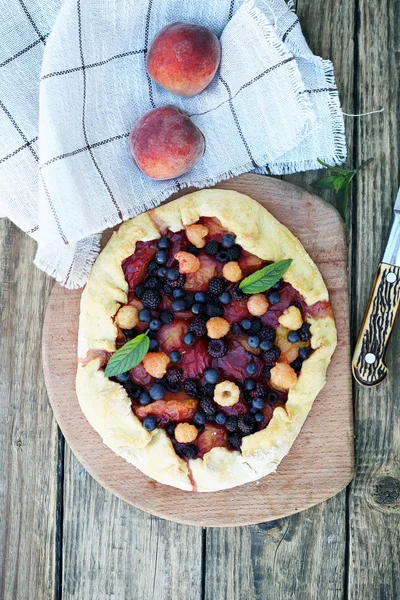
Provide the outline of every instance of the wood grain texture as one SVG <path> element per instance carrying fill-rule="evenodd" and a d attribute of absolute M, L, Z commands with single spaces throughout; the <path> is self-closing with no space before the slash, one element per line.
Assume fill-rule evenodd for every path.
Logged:
<path fill-rule="evenodd" d="M 355 336 L 362 321 L 378 265 L 382 257 L 392 220 L 392 211 L 399 184 L 400 117 L 398 108 L 400 60 L 400 1 L 381 2 L 360 0 L 357 27 L 358 56 L 355 112 L 365 112 L 384 106 L 385 113 L 358 119 L 356 123 L 356 135 L 357 163 L 372 156 L 374 160 L 367 171 L 361 173 L 356 182 L 353 222 L 355 257 L 353 262 L 354 330 Z M 348 597 L 352 600 L 363 598 L 393 600 L 400 597 L 400 563 L 399 542 L 400 520 L 400 410 L 399 393 L 400 371 L 400 329 L 397 323 L 385 359 L 390 375 L 378 386 L 370 389 L 355 386 L 356 443 L 357 463 L 356 478 L 350 489 L 349 506 L 350 535 Z"/>
<path fill-rule="evenodd" d="M 56 523 L 58 440 L 57 428 L 47 397 L 41 371 L 40 345 L 41 325 L 46 304 L 53 282 L 32 265 L 34 254 L 34 243 L 8 221 L 2 220 L 0 224 L 0 245 L 2 249 L 0 264 L 0 439 L 0 598 L 6 600 L 53 600 L 56 587 Z"/>
<path fill-rule="evenodd" d="M 328 370 L 327 385 L 320 394 L 292 450 L 282 463 L 276 474 L 244 486 L 216 493 L 192 494 L 152 481 L 107 448 L 87 422 L 80 409 L 75 393 L 76 353 L 80 291 L 70 291 L 55 285 L 47 310 L 43 336 L 44 369 L 48 393 L 58 422 L 70 446 L 81 462 L 98 481 L 122 498 L 142 509 L 175 521 L 197 525 L 228 526 L 266 521 L 302 510 L 336 494 L 349 482 L 352 474 L 352 427 L 351 382 L 349 367 L 348 319 L 346 257 L 342 223 L 336 211 L 330 206 L 293 185 L 255 175 L 245 175 L 216 186 L 246 193 L 260 202 L 297 235 L 320 268 L 329 290 L 338 332 L 338 346 Z M 247 497 L 253 497 L 253 503 L 243 502 Z"/>

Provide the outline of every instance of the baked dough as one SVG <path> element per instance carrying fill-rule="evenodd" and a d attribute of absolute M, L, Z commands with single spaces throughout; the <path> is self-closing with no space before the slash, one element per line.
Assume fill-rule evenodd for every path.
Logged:
<path fill-rule="evenodd" d="M 267 427 L 243 438 L 241 452 L 220 447 L 213 448 L 201 458 L 185 460 L 176 455 L 172 442 L 162 428 L 147 432 L 131 409 L 131 401 L 123 387 L 105 377 L 99 351 L 114 352 L 118 330 L 113 318 L 120 306 L 127 303 L 128 286 L 121 265 L 122 261 L 134 253 L 137 242 L 156 239 L 167 229 L 176 232 L 204 217 L 216 217 L 223 226 L 236 235 L 236 241 L 245 250 L 264 260 L 275 262 L 289 257 L 294 260 L 282 278 L 298 291 L 309 305 L 328 300 L 328 292 L 318 269 L 296 237 L 257 202 L 242 194 L 227 190 L 202 190 L 187 195 L 123 223 L 99 256 L 92 270 L 82 295 L 78 347 L 79 362 L 76 380 L 76 388 L 81 408 L 92 427 L 98 432 L 108 447 L 154 480 L 182 489 L 208 492 L 234 487 L 260 478 L 274 471 L 288 452 L 299 433 L 317 395 L 324 385 L 327 368 L 336 345 L 336 330 L 333 317 L 328 314 L 318 318 L 306 318 L 311 325 L 311 346 L 314 351 L 304 362 L 298 381 L 289 391 L 285 407 L 277 407 Z"/>

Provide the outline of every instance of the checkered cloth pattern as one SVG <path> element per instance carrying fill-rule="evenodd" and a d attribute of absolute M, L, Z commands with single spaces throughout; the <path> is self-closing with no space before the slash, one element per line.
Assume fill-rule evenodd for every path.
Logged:
<path fill-rule="evenodd" d="M 305 41 L 295 11 L 282 0 L 209 0 L 201 2 L 176 0 L 1 0 L 0 49 L 0 216 L 6 216 L 39 243 L 35 264 L 69 288 L 83 286 L 98 251 L 102 231 L 157 205 L 178 190 L 190 186 L 203 187 L 250 170 L 268 174 L 285 174 L 319 167 L 317 157 L 333 164 L 341 164 L 346 156 L 344 125 L 331 62 L 313 55 Z M 213 30 L 221 39 L 223 59 L 211 86 L 194 98 L 180 98 L 164 90 L 150 79 L 146 71 L 146 55 L 151 40 L 164 25 L 179 20 L 201 24 Z M 148 110 L 166 104 L 174 104 L 187 112 L 206 137 L 206 153 L 190 172 L 173 180 L 153 181 L 142 175 L 132 162 L 128 150 L 128 135 L 135 121 Z"/>

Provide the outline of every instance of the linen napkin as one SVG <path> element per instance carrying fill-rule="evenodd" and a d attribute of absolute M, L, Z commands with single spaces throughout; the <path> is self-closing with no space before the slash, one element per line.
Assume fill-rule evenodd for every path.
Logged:
<path fill-rule="evenodd" d="M 102 231 L 157 205 L 179 189 L 189 186 L 203 187 L 250 170 L 270 174 L 283 174 L 320 167 L 317 157 L 333 164 L 341 164 L 346 156 L 344 124 L 331 62 L 313 55 L 304 39 L 297 16 L 283 0 L 209 0 L 202 2 L 174 0 L 56 0 L 13 0 L 3 4 L 3 20 L 0 26 L 0 215 L 8 217 L 39 243 L 35 264 L 71 289 L 84 285 L 98 251 Z M 180 98 L 163 89 L 150 79 L 146 71 L 146 53 L 153 37 L 164 25 L 175 21 L 188 21 L 209 27 L 220 37 L 222 48 L 221 65 L 211 85 L 199 95 L 192 98 Z M 186 111 L 206 137 L 206 154 L 186 175 L 167 181 L 154 181 L 141 174 L 132 162 L 128 149 L 128 135 L 135 121 L 149 109 L 171 103 Z"/>

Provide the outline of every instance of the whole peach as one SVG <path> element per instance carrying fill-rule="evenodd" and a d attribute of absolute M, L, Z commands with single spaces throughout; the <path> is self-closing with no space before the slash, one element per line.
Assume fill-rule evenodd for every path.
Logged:
<path fill-rule="evenodd" d="M 147 56 L 147 69 L 150 76 L 164 88 L 178 95 L 189 97 L 198 94 L 206 88 L 212 80 L 220 63 L 221 51 L 220 43 L 216 35 L 205 27 L 183 22 L 177 22 L 166 26 L 158 33 L 151 43 Z"/>
<path fill-rule="evenodd" d="M 141 171 L 150 178 L 158 180 L 170 179 L 181 175 L 191 169 L 204 153 L 205 143 L 203 134 L 191 120 L 185 112 L 171 105 L 167 105 L 149 111 L 136 122 L 129 136 L 129 142 L 132 158 Z"/>

